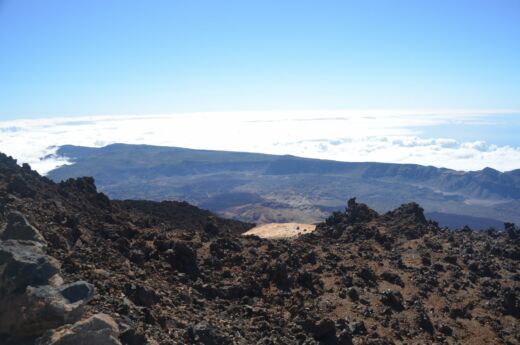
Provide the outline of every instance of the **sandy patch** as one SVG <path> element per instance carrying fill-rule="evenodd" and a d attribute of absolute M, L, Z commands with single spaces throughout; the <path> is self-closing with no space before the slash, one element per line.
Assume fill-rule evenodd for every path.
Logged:
<path fill-rule="evenodd" d="M 295 223 L 269 223 L 260 225 L 244 233 L 245 236 L 250 235 L 255 235 L 264 238 L 274 239 L 289 238 L 312 232 L 315 230 L 316 226 L 311 224 Z"/>

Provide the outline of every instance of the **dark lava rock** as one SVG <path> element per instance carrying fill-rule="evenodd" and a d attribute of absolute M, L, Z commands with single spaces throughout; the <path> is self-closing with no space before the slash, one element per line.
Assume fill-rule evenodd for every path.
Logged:
<path fill-rule="evenodd" d="M 386 271 L 380 275 L 382 279 L 396 285 L 398 285 L 402 287 L 405 285 L 398 274 Z"/>
<path fill-rule="evenodd" d="M 184 242 L 176 242 L 173 249 L 173 253 L 170 257 L 170 264 L 175 268 L 181 272 L 196 275 L 198 272 L 197 257 L 197 253 L 191 246 Z"/>
<path fill-rule="evenodd" d="M 319 321 L 314 325 L 313 330 L 312 332 L 315 339 L 319 341 L 327 338 L 334 337 L 336 332 L 335 322 L 328 318 Z"/>
<path fill-rule="evenodd" d="M 142 306 L 149 307 L 154 304 L 159 302 L 160 298 L 152 288 L 140 285 L 128 284 L 125 290 L 126 293 L 135 304 Z"/>
<path fill-rule="evenodd" d="M 403 302 L 403 298 L 402 294 L 398 291 L 390 290 L 386 290 L 382 293 L 381 298 L 381 302 L 386 305 L 397 311 L 401 311 L 404 309 Z"/>
<path fill-rule="evenodd" d="M 214 256 L 220 259 L 224 258 L 229 253 L 237 253 L 242 251 L 242 247 L 240 243 L 236 241 L 231 240 L 227 238 L 220 238 L 211 242 L 210 247 L 210 253 Z"/>
<path fill-rule="evenodd" d="M 375 273 L 371 268 L 365 267 L 356 273 L 361 278 L 370 286 L 376 286 L 377 284 L 377 277 Z"/>
<path fill-rule="evenodd" d="M 281 262 L 276 262 L 274 266 L 270 269 L 270 278 L 272 282 L 274 282 L 277 287 L 281 289 L 288 289 L 291 283 L 291 282 L 288 275 L 287 265 L 285 263 Z"/>
<path fill-rule="evenodd" d="M 7 186 L 7 191 L 10 193 L 16 194 L 22 197 L 27 198 L 34 197 L 36 193 L 34 189 L 30 187 L 26 180 L 19 176 L 15 176 L 9 183 Z"/>
<path fill-rule="evenodd" d="M 119 338 L 123 345 L 146 345 L 149 343 L 148 342 L 145 335 L 139 332 L 134 329 L 128 329 L 120 334 L 120 338 Z"/>
<path fill-rule="evenodd" d="M 353 338 L 351 332 L 350 334 L 350 330 L 344 330 L 342 331 L 341 331 L 337 338 L 337 345 L 353 345 Z"/>
<path fill-rule="evenodd" d="M 357 301 L 359 298 L 359 294 L 357 290 L 353 287 L 352 287 L 348 289 L 348 294 L 351 300 L 353 301 Z"/>
<path fill-rule="evenodd" d="M 331 345 L 408 343 L 413 344 L 448 343 L 470 344 L 477 338 L 483 343 L 518 344 L 520 332 L 513 322 L 519 318 L 520 238 L 517 228 L 510 225 L 508 231 L 450 231 L 426 220 L 418 204 L 407 204 L 382 216 L 352 198 L 345 212 L 335 212 L 312 233 L 290 239 L 272 240 L 240 235 L 252 225 L 225 219 L 182 202 L 112 201 L 97 191 L 92 178 L 73 179 L 57 184 L 0 154 L 0 229 L 11 228 L 7 235 L 31 240 L 8 240 L 0 243 L 0 344 L 12 345 L 13 337 L 30 334 L 34 338 L 49 330 L 56 342 L 48 338 L 40 345 L 65 344 L 64 334 L 86 328 L 77 324 L 85 315 L 110 314 L 124 331 L 119 337 L 109 318 L 97 317 L 82 325 L 100 325 L 104 338 L 75 337 L 75 345 L 86 339 L 104 344 L 159 344 L 241 344 Z M 35 242 L 38 237 L 34 229 L 38 229 L 47 244 Z M 87 337 L 98 337 L 101 333 L 91 332 Z M 15 210 L 22 216 L 10 215 Z"/>
<path fill-rule="evenodd" d="M 440 324 L 437 326 L 437 330 L 441 333 L 447 336 L 452 336 L 453 332 L 452 328 L 445 324 Z"/>
<path fill-rule="evenodd" d="M 83 306 L 92 299 L 94 292 L 94 286 L 84 281 L 79 281 L 63 285 L 59 274 L 59 264 L 56 259 L 44 254 L 42 245 L 33 241 L 8 240 L 0 242 L 0 265 L 1 269 L 0 282 L 0 343 L 6 335 L 10 338 L 9 343 L 15 344 L 35 338 L 55 328 L 80 320 L 84 311 Z M 67 343 L 50 340 L 40 344 L 65 344 Z"/>
<path fill-rule="evenodd" d="M 60 265 L 57 260 L 44 254 L 43 249 L 32 242 L 24 243 L 10 240 L 0 243 L 0 267 L 4 266 L 0 274 L 0 293 L 7 294 L 13 292 L 23 292 L 27 286 L 35 286 L 46 285 L 50 283 L 51 278 L 59 272 Z"/>
<path fill-rule="evenodd" d="M 0 236 L 0 239 L 5 240 L 24 240 L 45 243 L 45 240 L 38 230 L 33 226 L 29 223 L 25 216 L 18 212 L 10 212 L 7 217 L 7 223 L 3 231 Z"/>
<path fill-rule="evenodd" d="M 443 259 L 444 261 L 454 265 L 457 265 L 457 257 L 453 255 L 446 255 Z"/>
<path fill-rule="evenodd" d="M 348 200 L 346 211 L 343 213 L 339 212 L 335 212 L 325 221 L 328 226 L 342 224 L 352 225 L 360 223 L 365 223 L 369 222 L 379 216 L 378 215 L 377 212 L 369 208 L 366 204 L 358 203 L 356 202 L 356 198 L 352 198 Z M 331 231 L 327 234 L 332 235 L 333 233 L 337 233 L 337 235 L 331 237 L 338 238 L 343 231 L 337 231 L 341 229 L 335 229 L 336 231 Z"/>
<path fill-rule="evenodd" d="M 424 209 L 420 207 L 417 203 L 410 203 L 399 206 L 400 207 L 393 211 L 389 212 L 384 216 L 393 220 L 397 220 L 402 223 L 421 225 L 425 225 L 428 223 L 424 215 Z"/>
<path fill-rule="evenodd" d="M 471 315 L 468 309 L 466 308 L 451 308 L 449 311 L 449 316 L 453 319 L 461 318 L 464 319 L 471 319 Z"/>
<path fill-rule="evenodd" d="M 508 287 L 504 288 L 500 294 L 500 299 L 502 308 L 504 313 L 512 316 L 520 320 L 520 288 L 513 289 L 513 288 Z"/>
<path fill-rule="evenodd" d="M 348 199 L 346 214 L 345 212 L 346 218 L 346 222 L 349 224 L 361 223 L 365 223 L 370 221 L 374 219 L 378 216 L 377 212 L 376 212 L 371 209 L 365 204 L 361 204 L 356 202 L 356 198 Z"/>
<path fill-rule="evenodd" d="M 76 282 L 60 286 L 61 293 L 64 298 L 66 298 L 69 303 L 76 303 L 79 301 L 88 301 L 94 296 L 95 289 L 93 285 L 84 281 L 78 281 Z"/>
<path fill-rule="evenodd" d="M 190 335 L 192 340 L 195 344 L 214 345 L 222 345 L 226 344 L 225 340 L 218 336 L 213 327 L 206 321 L 202 321 L 190 328 Z"/>
<path fill-rule="evenodd" d="M 85 344 L 106 345 L 121 345 L 118 339 L 118 327 L 114 320 L 109 316 L 105 314 L 96 314 L 85 320 L 80 321 L 71 325 L 67 325 L 57 330 L 49 332 L 44 336 L 40 338 L 36 341 L 36 345 L 81 345 Z"/>
<path fill-rule="evenodd" d="M 416 318 L 417 325 L 423 330 L 429 334 L 433 334 L 434 330 L 434 327 L 429 317 L 426 313 L 427 312 L 419 312 Z"/>
<path fill-rule="evenodd" d="M 314 291 L 323 287 L 323 284 L 318 275 L 311 272 L 299 272 L 297 278 L 297 283 L 301 286 L 307 289 Z"/>
<path fill-rule="evenodd" d="M 363 321 L 353 321 L 355 322 L 351 322 L 348 326 L 351 333 L 355 335 L 363 335 L 367 334 L 367 330 L 365 325 Z"/>
<path fill-rule="evenodd" d="M 204 227 L 204 231 L 211 236 L 215 236 L 219 234 L 220 231 L 218 225 L 217 221 L 215 217 L 208 217 L 207 221 Z"/>

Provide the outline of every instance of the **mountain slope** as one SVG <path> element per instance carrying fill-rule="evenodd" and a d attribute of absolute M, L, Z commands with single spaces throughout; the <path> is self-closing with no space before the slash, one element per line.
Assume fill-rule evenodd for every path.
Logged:
<path fill-rule="evenodd" d="M 354 200 L 349 201 L 345 212 L 336 212 L 319 224 L 314 232 L 291 240 L 269 240 L 239 234 L 250 226 L 234 221 L 221 220 L 186 204 L 145 202 L 114 202 L 96 191 L 92 179 L 82 178 L 56 184 L 0 154 L 0 268 L 7 262 L 10 268 L 0 271 L 0 321 L 9 320 L 10 329 L 0 322 L 0 343 L 13 345 L 28 344 L 49 329 L 38 341 L 38 345 L 63 344 L 52 340 L 72 333 L 84 341 L 94 327 L 103 327 L 103 332 L 94 333 L 109 345 L 156 344 L 295 344 L 421 344 L 434 343 L 457 344 L 513 344 L 520 342 L 520 266 L 520 230 L 511 225 L 504 231 L 449 231 L 427 221 L 421 208 L 415 202 L 381 215 Z M 29 304 L 35 297 L 47 299 L 33 292 L 49 293 L 57 290 L 73 306 L 81 298 L 87 319 L 67 326 L 69 319 L 55 321 L 55 313 L 42 313 L 36 321 L 23 312 L 29 307 L 6 309 L 10 302 L 26 296 Z M 13 262 L 28 266 L 31 257 L 25 250 L 33 241 L 12 239 L 25 236 L 28 232 L 46 245 L 38 245 L 38 255 L 50 255 L 36 267 L 42 273 L 42 262 L 52 263 L 63 279 L 36 280 L 29 285 L 25 279 L 33 276 L 13 269 Z M 51 298 L 49 308 L 54 308 L 56 300 Z M 62 324 L 64 328 L 51 330 Z"/>
<path fill-rule="evenodd" d="M 446 213 L 485 218 L 485 224 L 508 221 L 520 223 L 520 170 L 502 173 L 489 168 L 474 172 L 463 172 L 409 164 L 357 163 L 340 162 L 284 156 L 135 145 L 114 144 L 103 148 L 92 148 L 65 146 L 59 148 L 58 155 L 70 158 L 75 164 L 60 167 L 48 174 L 54 181 L 86 175 L 95 177 L 100 190 L 118 199 L 184 200 L 227 216 L 254 222 L 283 222 L 300 221 L 310 223 L 318 221 L 332 211 L 343 207 L 345 196 L 356 196 L 361 200 L 374 206 L 377 211 L 384 212 L 410 200 L 417 200 L 428 212 Z"/>

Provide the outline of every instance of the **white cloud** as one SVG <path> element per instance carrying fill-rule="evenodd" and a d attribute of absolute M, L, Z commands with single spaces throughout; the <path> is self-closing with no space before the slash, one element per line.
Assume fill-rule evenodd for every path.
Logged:
<path fill-rule="evenodd" d="M 125 143 L 175 146 L 192 148 L 284 154 L 290 154 L 307 157 L 348 161 L 369 161 L 424 164 L 463 170 L 476 170 L 489 166 L 502 171 L 520 168 L 520 149 L 516 147 L 499 146 L 479 140 L 471 142 L 463 142 L 450 138 L 421 138 L 417 129 L 436 125 L 476 123 L 482 123 L 489 120 L 489 115 L 498 111 L 422 110 L 407 111 L 385 110 L 350 110 L 346 111 L 303 111 L 207 113 L 137 116 L 101 116 L 5 121 L 0 123 L 0 151 L 13 156 L 21 162 L 27 162 L 42 174 L 67 161 L 52 156 L 56 146 L 68 144 L 98 147 L 113 143 Z"/>

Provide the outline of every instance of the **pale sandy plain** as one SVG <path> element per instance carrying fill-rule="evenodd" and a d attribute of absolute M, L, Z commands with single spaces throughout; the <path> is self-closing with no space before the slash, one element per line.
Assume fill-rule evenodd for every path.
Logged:
<path fill-rule="evenodd" d="M 316 226 L 311 224 L 295 223 L 270 223 L 266 224 L 262 224 L 251 229 L 243 234 L 246 236 L 250 235 L 254 235 L 258 236 L 262 238 L 275 239 L 279 239 L 295 237 L 304 234 L 312 232 L 315 230 Z"/>

